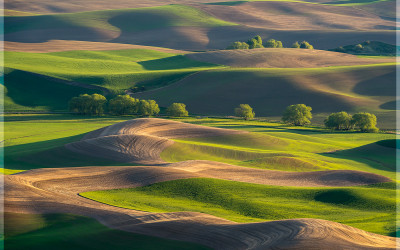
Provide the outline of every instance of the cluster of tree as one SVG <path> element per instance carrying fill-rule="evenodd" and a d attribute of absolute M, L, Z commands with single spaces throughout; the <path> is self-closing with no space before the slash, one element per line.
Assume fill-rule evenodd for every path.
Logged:
<path fill-rule="evenodd" d="M 153 100 L 141 100 L 133 98 L 128 95 L 119 95 L 112 99 L 108 103 L 108 109 L 111 114 L 121 115 L 130 114 L 139 114 L 145 116 L 157 115 L 160 111 L 158 104 Z M 103 96 L 99 94 L 94 94 L 90 95 L 86 94 L 82 94 L 82 95 L 72 98 L 69 103 L 69 107 L 70 111 L 85 115 L 102 115 L 104 112 L 104 107 L 108 100 Z"/>
<path fill-rule="evenodd" d="M 371 55 L 383 55 L 388 56 L 396 55 L 396 46 L 394 45 L 376 41 L 365 41 L 365 42 L 357 44 L 344 46 L 339 47 L 332 50 L 333 51 L 344 53 L 356 54 Z"/>
<path fill-rule="evenodd" d="M 279 41 L 274 39 L 270 39 L 263 43 L 262 38 L 258 35 L 253 38 L 249 39 L 247 42 L 243 42 L 239 41 L 233 43 L 225 49 L 228 49 L 226 50 L 241 49 L 245 49 L 264 48 L 283 48 L 283 44 L 282 41 Z M 314 48 L 309 42 L 305 41 L 299 43 L 297 40 L 294 44 L 293 42 L 292 48 L 315 49 Z"/>
<path fill-rule="evenodd" d="M 233 43 L 225 49 L 231 50 L 234 49 L 246 49 L 265 48 L 283 48 L 283 45 L 281 41 L 270 39 L 263 43 L 262 38 L 258 35 L 253 38 L 250 39 L 246 42 L 242 42 L 238 41 Z"/>
<path fill-rule="evenodd" d="M 357 128 L 362 132 L 377 132 L 380 130 L 376 127 L 377 121 L 376 116 L 372 114 L 363 112 L 364 113 L 357 113 L 352 116 L 345 112 L 331 113 L 324 123 L 327 128 L 342 130 L 351 130 Z M 312 115 L 312 108 L 303 104 L 295 104 L 287 107 L 284 112 L 282 117 L 282 121 L 287 124 L 298 126 L 303 126 L 311 123 Z M 240 104 L 240 106 L 234 109 L 236 117 L 241 117 L 247 120 L 251 119 L 255 117 L 255 114 L 251 106 L 247 104 Z"/>
<path fill-rule="evenodd" d="M 343 111 L 342 112 L 332 113 L 328 117 L 324 122 L 326 127 L 331 129 L 342 130 L 350 130 L 355 128 L 359 128 L 363 132 L 377 132 L 380 130 L 376 127 L 377 121 L 376 116 L 372 114 L 363 112 L 354 114 L 355 115 L 350 115 Z"/>
<path fill-rule="evenodd" d="M 309 42 L 305 41 L 302 41 L 300 44 L 297 40 L 294 44 L 293 42 L 292 48 L 296 48 L 309 49 L 314 49 L 313 44 L 312 46 Z"/>
<path fill-rule="evenodd" d="M 91 94 L 93 95 L 85 94 L 81 94 L 80 96 L 72 98 L 69 103 L 69 107 L 70 111 L 85 115 L 99 115 L 103 114 L 104 110 L 104 105 L 107 101 L 107 100 L 103 95 L 97 94 Z"/>

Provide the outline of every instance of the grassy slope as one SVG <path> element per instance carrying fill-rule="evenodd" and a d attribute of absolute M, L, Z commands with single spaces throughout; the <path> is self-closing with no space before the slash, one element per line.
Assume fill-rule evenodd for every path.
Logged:
<path fill-rule="evenodd" d="M 167 106 L 174 102 L 182 102 L 187 105 L 189 112 L 196 114 L 211 115 L 232 115 L 235 107 L 241 103 L 247 103 L 253 107 L 257 116 L 280 116 L 287 106 L 296 103 L 304 103 L 312 107 L 314 113 L 326 113 L 342 111 L 354 112 L 359 111 L 369 111 L 377 114 L 380 121 L 388 127 L 394 128 L 394 110 L 383 110 L 380 106 L 395 99 L 395 65 L 370 65 L 366 66 L 342 67 L 334 67 L 311 69 L 223 69 L 202 72 L 159 90 L 149 92 L 137 93 L 136 98 L 150 98 L 154 99 L 163 106 Z"/>
<path fill-rule="evenodd" d="M 181 55 L 142 49 L 134 49 L 130 50 L 100 51 L 74 51 L 50 53 L 5 52 L 5 64 L 7 68 L 5 85 L 8 91 L 5 98 L 5 110 L 66 110 L 68 101 L 74 96 L 84 93 L 90 93 L 95 91 L 75 86 L 71 86 L 56 82 L 52 77 L 70 81 L 79 82 L 104 87 L 116 93 L 120 93 L 134 86 L 139 83 L 149 89 L 162 86 L 182 78 L 192 73 L 217 67 L 216 65 L 194 61 Z M 33 72 L 41 75 L 32 75 L 28 72 Z M 33 92 L 25 92 L 29 88 Z M 39 76 L 44 74 L 46 78 Z"/>
<path fill-rule="evenodd" d="M 156 212 L 189 211 L 198 211 L 239 222 L 250 222 L 298 218 L 316 218 L 334 221 L 342 223 L 372 232 L 387 235 L 394 235 L 395 229 L 395 210 L 396 204 L 395 200 L 396 194 L 394 184 L 383 184 L 372 187 L 326 188 L 308 188 L 269 186 L 213 179 L 199 178 L 164 182 L 138 188 L 88 192 L 81 194 L 82 196 L 111 205 L 132 209 Z"/>
<path fill-rule="evenodd" d="M 27 214 L 5 213 L 5 248 L 8 249 L 101 249 L 119 249 L 123 250 L 128 249 L 147 250 L 170 249 L 209 249 L 197 244 L 169 240 L 143 235 L 130 233 L 118 230 L 114 230 L 107 227 L 92 219 L 75 215 L 61 214 L 48 214 L 44 215 L 34 214 Z"/>
<path fill-rule="evenodd" d="M 191 120 L 187 121 L 203 125 L 250 131 L 253 133 L 248 134 L 203 138 L 183 139 L 175 140 L 176 143 L 164 150 L 161 155 L 163 159 L 169 162 L 177 162 L 187 160 L 211 160 L 249 167 L 277 170 L 292 171 L 312 171 L 342 169 L 351 169 L 371 172 L 387 176 L 394 179 L 396 166 L 395 159 L 396 153 L 394 148 L 378 145 L 377 142 L 396 138 L 394 134 L 369 134 L 353 132 L 335 133 L 322 129 L 289 127 L 276 123 L 236 121 L 228 119 L 213 119 Z"/>
<path fill-rule="evenodd" d="M 105 126 L 131 119 L 133 117 L 85 117 L 69 115 L 6 115 L 4 124 L 5 136 L 4 148 L 5 154 L 5 163 L 6 173 L 9 169 L 24 170 L 36 168 L 55 167 L 90 166 L 97 165 L 119 165 L 120 163 L 85 156 L 63 150 L 63 145 L 80 139 L 86 133 Z"/>
<path fill-rule="evenodd" d="M 96 11 L 66 14 L 44 15 L 21 17 L 5 17 L 5 22 L 8 24 L 5 29 L 5 34 L 14 32 L 38 29 L 96 29 L 120 32 L 127 32 L 149 30 L 166 27 L 188 26 L 203 27 L 207 27 L 230 26 L 235 24 L 223 21 L 215 18 L 195 8 L 182 5 L 167 5 L 165 6 L 130 9 Z"/>

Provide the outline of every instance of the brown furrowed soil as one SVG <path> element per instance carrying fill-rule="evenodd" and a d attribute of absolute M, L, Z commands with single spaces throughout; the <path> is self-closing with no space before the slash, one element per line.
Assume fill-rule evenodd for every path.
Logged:
<path fill-rule="evenodd" d="M 381 63 L 394 63 L 396 58 L 380 59 L 362 58 L 352 55 L 335 52 L 316 50 L 277 48 L 266 48 L 264 49 L 240 50 L 227 50 L 198 53 L 193 53 L 186 56 L 191 59 L 199 61 L 236 67 L 261 68 L 313 68 L 335 66 L 344 66 L 361 65 Z"/>

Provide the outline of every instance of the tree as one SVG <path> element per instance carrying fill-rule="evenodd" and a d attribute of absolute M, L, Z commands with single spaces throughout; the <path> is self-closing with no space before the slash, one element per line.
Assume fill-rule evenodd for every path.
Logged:
<path fill-rule="evenodd" d="M 311 112 L 312 108 L 303 104 L 294 104 L 296 105 L 291 105 L 287 107 L 283 114 L 282 121 L 288 124 L 292 124 L 296 126 L 303 126 L 303 125 L 311 123 L 312 116 Z"/>
<path fill-rule="evenodd" d="M 278 41 L 273 39 L 269 39 L 269 41 L 268 39 L 264 45 L 264 47 L 269 48 L 282 48 L 283 46 L 282 42 L 280 41 Z"/>
<path fill-rule="evenodd" d="M 300 48 L 307 49 L 314 49 L 314 47 L 306 41 L 304 41 L 300 43 Z"/>
<path fill-rule="evenodd" d="M 368 113 L 363 112 L 365 113 L 357 113 L 353 115 L 352 119 L 352 123 L 357 127 L 363 132 L 377 132 L 380 130 L 376 127 L 377 121 L 376 115 Z"/>
<path fill-rule="evenodd" d="M 255 113 L 254 113 L 252 108 L 247 104 L 240 104 L 239 107 L 234 110 L 236 116 L 244 118 L 246 120 L 247 120 L 251 119 L 255 117 Z"/>
<path fill-rule="evenodd" d="M 91 94 L 93 95 L 85 94 L 81 94 L 80 96 L 72 98 L 69 103 L 69 107 L 70 111 L 80 113 L 78 114 L 91 115 L 102 115 L 104 111 L 104 105 L 107 101 L 105 97 L 103 95 L 97 94 Z"/>
<path fill-rule="evenodd" d="M 136 113 L 138 112 L 139 104 L 139 100 L 131 97 L 132 96 L 126 95 L 119 95 L 113 99 L 112 98 L 109 102 L 109 111 L 114 114 L 121 115 Z"/>
<path fill-rule="evenodd" d="M 293 42 L 292 48 L 300 48 L 300 45 L 297 40 L 294 44 Z"/>
<path fill-rule="evenodd" d="M 260 36 L 255 36 L 255 37 L 249 40 L 248 40 L 247 44 L 249 45 L 249 49 L 259 48 L 263 48 L 264 46 L 262 44 L 262 40 Z"/>
<path fill-rule="evenodd" d="M 330 114 L 326 120 L 324 122 L 326 127 L 328 128 L 340 130 L 348 130 L 352 128 L 353 126 L 352 120 L 352 116 L 347 113 L 343 111 L 342 112 L 334 113 Z"/>
<path fill-rule="evenodd" d="M 188 116 L 188 111 L 186 109 L 186 105 L 182 103 L 174 103 L 168 107 L 166 111 L 170 116 L 177 117 L 181 117 Z"/>
<path fill-rule="evenodd" d="M 226 50 L 241 49 L 249 49 L 249 45 L 247 43 L 238 41 L 233 43 L 225 49 L 228 49 Z"/>
<path fill-rule="evenodd" d="M 139 105 L 139 110 L 138 108 L 139 114 L 140 114 L 144 116 L 151 116 L 159 113 L 160 111 L 158 104 L 153 100 L 140 100 Z"/>

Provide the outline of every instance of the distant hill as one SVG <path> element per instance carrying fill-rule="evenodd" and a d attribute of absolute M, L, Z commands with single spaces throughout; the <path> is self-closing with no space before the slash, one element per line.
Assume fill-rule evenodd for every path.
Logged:
<path fill-rule="evenodd" d="M 382 42 L 376 41 L 368 41 L 358 44 L 349 45 L 341 47 L 336 48 L 331 51 L 333 51 L 352 54 L 363 55 L 372 55 L 377 56 L 375 55 L 390 56 L 395 56 L 396 54 L 396 46 Z"/>

